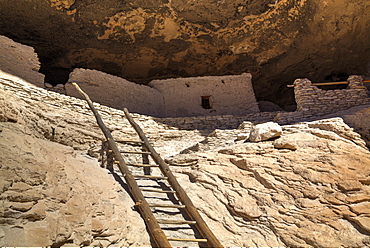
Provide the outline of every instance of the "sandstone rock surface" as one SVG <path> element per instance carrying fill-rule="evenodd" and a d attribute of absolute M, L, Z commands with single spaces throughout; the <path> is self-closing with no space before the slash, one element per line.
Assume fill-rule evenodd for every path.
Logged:
<path fill-rule="evenodd" d="M 367 179 L 370 172 L 370 152 L 348 139 L 344 139 L 339 136 L 341 132 L 326 131 L 327 137 L 319 133 L 326 130 L 310 127 L 318 123 L 304 123 L 299 125 L 283 126 L 283 135 L 274 141 L 252 142 L 240 142 L 220 148 L 210 148 L 203 144 L 204 149 L 177 156 L 168 161 L 174 165 L 179 164 L 194 163 L 191 167 L 174 167 L 184 185 L 188 179 L 191 183 L 188 191 L 195 202 L 204 203 L 198 205 L 209 223 L 222 233 L 230 232 L 228 246 L 250 246 L 254 244 L 260 246 L 296 246 L 300 247 L 355 246 L 365 246 L 369 245 L 368 216 L 366 208 L 370 195 Z M 328 120 L 323 123 L 336 123 L 337 130 L 348 129 L 348 126 L 338 123 L 338 119 Z M 348 136 L 352 136 L 355 132 L 348 131 Z M 210 214 L 213 209 L 217 209 L 217 213 Z"/>
<path fill-rule="evenodd" d="M 49 141 L 35 138 L 24 132 L 20 126 L 6 122 L 1 122 L 0 145 L 1 156 L 0 163 L 1 184 L 0 207 L 0 228 L 3 234 L 0 240 L 1 246 L 59 246 L 68 244 L 74 246 L 107 246 L 112 244 L 126 246 L 145 246 L 150 244 L 149 237 L 146 233 L 145 226 L 138 213 L 130 209 L 134 204 L 129 196 L 107 171 L 101 168 L 97 160 L 76 152 L 72 148 Z M 136 235 L 141 231 L 142 235 Z"/>
<path fill-rule="evenodd" d="M 362 125 L 349 127 L 341 118 L 335 118 L 282 126 L 281 136 L 277 139 L 255 142 L 242 139 L 250 134 L 254 124 L 246 121 L 237 129 L 217 129 L 210 133 L 203 130 L 184 130 L 165 124 L 160 119 L 134 114 L 134 118 L 142 127 L 154 145 L 172 166 L 172 170 L 207 223 L 224 246 L 358 247 L 370 246 L 369 220 L 370 184 L 370 153 L 355 130 L 361 129 L 364 134 L 368 124 L 358 119 L 368 114 L 368 107 L 363 107 L 347 115 L 347 119 Z M 103 138 L 84 101 L 33 87 L 13 79 L 4 80 L 4 74 L 0 80 L 0 176 L 0 245 L 5 246 L 100 246 L 151 246 L 142 218 L 132 209 L 133 203 L 126 191 L 106 170 L 100 168 L 99 161 L 86 155 L 89 149 L 92 155 L 96 154 Z M 113 135 L 119 138 L 134 138 L 133 133 L 120 111 L 95 104 Z"/>
<path fill-rule="evenodd" d="M 4 36 L 0 35 L 0 70 L 11 75 L 17 76 L 30 83 L 43 88 L 44 84 L 44 75 L 38 72 L 40 68 L 40 63 L 38 59 L 38 56 L 35 52 L 34 48 L 29 46 L 18 43 Z"/>

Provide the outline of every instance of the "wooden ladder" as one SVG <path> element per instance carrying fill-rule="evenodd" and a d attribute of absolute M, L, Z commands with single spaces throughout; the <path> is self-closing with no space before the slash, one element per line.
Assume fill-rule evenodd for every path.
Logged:
<path fill-rule="evenodd" d="M 109 150 L 112 154 L 114 159 L 114 164 L 116 164 L 122 176 L 125 180 L 136 207 L 144 220 L 151 237 L 157 247 L 172 247 L 170 241 L 180 242 L 184 244 L 198 242 L 203 247 L 223 247 L 202 218 L 194 205 L 171 171 L 169 167 L 149 142 L 139 125 L 135 122 L 126 108 L 123 110 L 127 119 L 140 138 L 140 141 L 126 140 L 114 140 L 110 132 L 103 122 L 99 114 L 94 107 L 92 102 L 87 94 L 81 90 L 77 83 L 72 83 L 77 90 L 86 100 L 96 119 L 99 126 L 104 134 L 109 146 Z M 165 229 L 180 230 L 184 225 L 195 226 L 195 236 L 201 236 L 194 238 L 188 238 L 168 237 L 165 233 Z M 156 218 L 154 214 L 159 209 L 175 209 L 183 213 L 182 219 L 162 219 Z M 178 201 L 170 204 L 158 203 L 148 203 L 145 192 L 160 194 L 165 197 L 172 198 L 172 203 L 174 200 Z M 132 154 L 143 156 L 143 163 L 130 163 L 126 162 L 122 154 Z M 144 187 L 139 187 L 138 180 L 152 180 L 163 187 L 156 188 Z M 127 144 L 142 147 L 141 151 L 133 150 L 129 150 L 121 151 L 117 143 Z M 144 168 L 144 174 L 133 174 L 129 167 L 135 167 Z M 151 175 L 150 169 L 158 168 L 161 175 Z M 154 164 L 149 164 L 148 155 L 152 158 Z"/>

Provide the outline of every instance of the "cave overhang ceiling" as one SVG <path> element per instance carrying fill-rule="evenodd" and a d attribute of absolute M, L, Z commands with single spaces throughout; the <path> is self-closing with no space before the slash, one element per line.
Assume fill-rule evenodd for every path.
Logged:
<path fill-rule="evenodd" d="M 369 59 L 369 4 L 361 0 L 348 1 L 336 0 L 319 1 L 315 0 L 206 0 L 202 1 L 192 0 L 109 0 L 103 1 L 81 0 L 0 0 L 0 33 L 22 43 L 35 47 L 42 63 L 43 72 L 58 76 L 58 73 L 69 72 L 74 68 L 86 68 L 99 70 L 137 82 L 148 82 L 153 79 L 179 77 L 240 74 L 246 72 L 252 73 L 257 97 L 274 94 L 276 98 L 282 89 L 280 84 L 288 84 L 298 77 L 308 77 L 314 81 L 321 80 L 334 71 L 351 74 L 363 74 Z"/>

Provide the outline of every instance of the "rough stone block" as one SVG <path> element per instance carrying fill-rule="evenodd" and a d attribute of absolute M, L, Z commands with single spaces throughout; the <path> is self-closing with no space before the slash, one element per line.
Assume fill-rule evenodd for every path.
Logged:
<path fill-rule="evenodd" d="M 279 137 L 282 133 L 282 129 L 280 125 L 276 123 L 272 122 L 266 122 L 268 123 L 259 124 L 252 128 L 249 139 L 250 141 L 255 142 L 267 140 L 275 137 Z"/>

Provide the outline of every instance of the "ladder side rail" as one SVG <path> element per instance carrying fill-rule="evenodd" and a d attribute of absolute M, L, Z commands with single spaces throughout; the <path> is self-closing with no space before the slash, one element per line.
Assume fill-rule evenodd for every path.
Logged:
<path fill-rule="evenodd" d="M 151 156 L 156 163 L 160 165 L 160 168 L 164 176 L 168 177 L 168 181 L 176 192 L 176 194 L 182 203 L 186 206 L 185 211 L 197 222 L 196 226 L 198 226 L 198 230 L 207 240 L 208 245 L 211 247 L 223 247 L 222 245 L 215 236 L 209 228 L 206 223 L 200 215 L 191 200 L 178 182 L 176 178 L 171 171 L 169 167 L 151 145 L 148 140 L 144 133 L 138 124 L 134 121 L 129 112 L 125 107 L 123 110 L 127 119 L 134 128 L 143 142 L 151 153 Z"/>
<path fill-rule="evenodd" d="M 94 107 L 92 102 L 87 94 L 81 90 L 81 89 L 76 83 L 72 83 L 73 85 L 83 97 L 84 97 L 93 113 L 99 126 L 104 134 L 116 158 L 119 162 L 118 166 L 127 183 L 129 187 L 130 192 L 133 197 L 140 212 L 143 216 L 144 220 L 153 239 L 158 247 L 172 247 L 160 226 L 159 225 L 142 193 L 135 180 L 133 176 L 129 170 L 119 151 L 117 146 L 109 130 L 105 125 L 102 120 L 99 114 Z"/>

